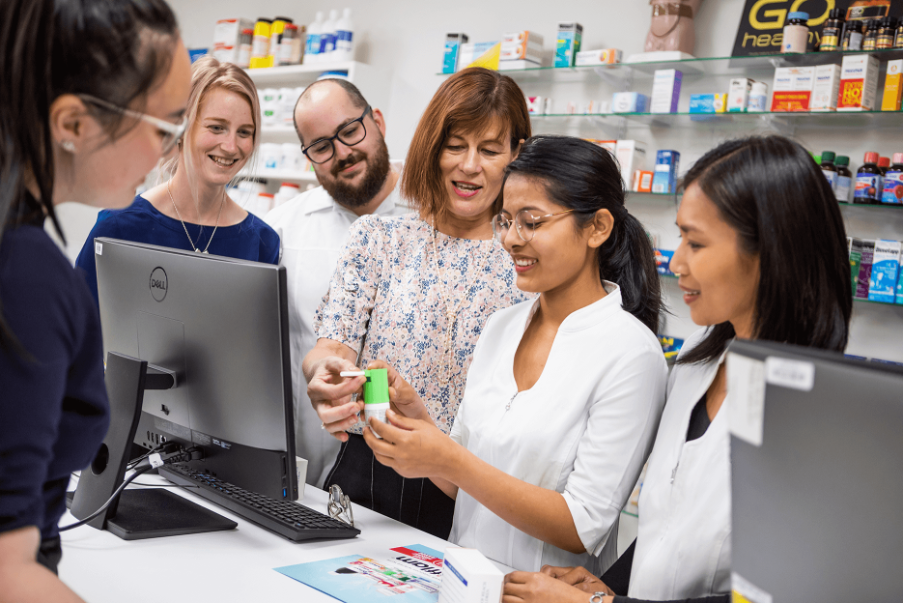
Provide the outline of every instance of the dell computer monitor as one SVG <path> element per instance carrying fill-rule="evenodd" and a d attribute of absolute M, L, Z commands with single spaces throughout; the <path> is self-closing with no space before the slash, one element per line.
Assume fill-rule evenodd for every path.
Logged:
<path fill-rule="evenodd" d="M 902 460 L 902 367 L 844 358 L 841 354 L 794 346 L 763 342 L 734 341 L 727 356 L 731 423 L 732 587 L 746 601 L 813 602 L 902 601 L 902 529 L 902 474 L 904 467 Z"/>
<path fill-rule="evenodd" d="M 176 374 L 176 388 L 145 391 L 134 443 L 148 450 L 170 441 L 201 449 L 204 458 L 190 462 L 194 467 L 251 491 L 277 499 L 297 500 L 294 425 L 289 352 L 286 274 L 284 267 L 99 237 L 94 244 L 105 359 L 110 351 L 133 357 Z"/>

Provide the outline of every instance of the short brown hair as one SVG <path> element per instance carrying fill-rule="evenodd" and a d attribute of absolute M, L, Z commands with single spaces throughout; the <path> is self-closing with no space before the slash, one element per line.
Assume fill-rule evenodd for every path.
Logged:
<path fill-rule="evenodd" d="M 402 176 L 401 195 L 423 216 L 442 214 L 448 202 L 439 168 L 439 159 L 444 142 L 453 130 L 479 131 L 496 119 L 500 119 L 509 131 L 511 149 L 516 149 L 521 141 L 531 137 L 531 124 L 524 93 L 512 79 L 495 71 L 476 67 L 465 69 L 453 75 L 441 85 L 431 100 L 420 120 L 409 149 Z M 496 205 L 501 204 L 501 190 Z"/>

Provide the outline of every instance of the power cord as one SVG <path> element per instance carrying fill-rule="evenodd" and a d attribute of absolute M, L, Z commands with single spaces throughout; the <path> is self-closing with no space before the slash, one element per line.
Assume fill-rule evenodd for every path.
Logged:
<path fill-rule="evenodd" d="M 135 461 L 135 472 L 118 487 L 104 504 L 95 512 L 75 523 L 59 528 L 59 532 L 67 531 L 88 523 L 109 508 L 127 486 L 142 474 L 156 468 L 174 463 L 191 461 L 202 457 L 202 451 L 195 446 L 178 452 L 164 460 L 160 453 L 149 452 L 145 460 Z"/>

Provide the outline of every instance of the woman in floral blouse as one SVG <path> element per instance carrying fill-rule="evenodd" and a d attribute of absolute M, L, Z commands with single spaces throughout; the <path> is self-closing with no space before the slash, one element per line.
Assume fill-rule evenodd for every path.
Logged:
<path fill-rule="evenodd" d="M 343 443 L 326 485 L 338 484 L 353 502 L 443 538 L 449 535 L 455 503 L 427 479 L 406 479 L 376 461 L 361 435 L 358 414 L 364 404 L 351 396 L 360 390 L 365 378 L 343 378 L 338 374 L 380 359 L 387 361 L 416 389 L 436 424 L 448 433 L 460 402 L 475 344 L 490 314 L 529 298 L 516 288 L 512 259 L 494 238 L 490 219 L 499 211 L 503 172 L 531 131 L 524 95 L 511 78 L 483 68 L 470 68 L 451 76 L 438 90 L 423 114 L 409 150 L 402 179 L 402 194 L 418 212 L 385 220 L 370 214 L 355 222 L 315 321 L 318 343 L 303 361 L 309 396 L 326 429 Z"/>

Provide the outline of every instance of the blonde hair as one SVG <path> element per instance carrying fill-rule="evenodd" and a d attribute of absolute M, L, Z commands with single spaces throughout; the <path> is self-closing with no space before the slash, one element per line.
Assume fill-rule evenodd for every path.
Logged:
<path fill-rule="evenodd" d="M 261 113 L 259 96 L 255 84 L 244 70 L 231 63 L 221 62 L 211 55 L 207 55 L 192 63 L 191 89 L 186 113 L 187 127 L 183 139 L 179 144 L 179 152 L 162 166 L 160 172 L 161 183 L 173 177 L 180 161 L 184 162 L 189 180 L 195 195 L 197 186 L 195 182 L 191 155 L 184 153 L 185 148 L 190 148 L 195 124 L 202 102 L 209 91 L 220 88 L 236 93 L 244 97 L 250 104 L 254 128 L 252 153 L 247 160 L 249 164 L 256 154 L 260 143 Z"/>

